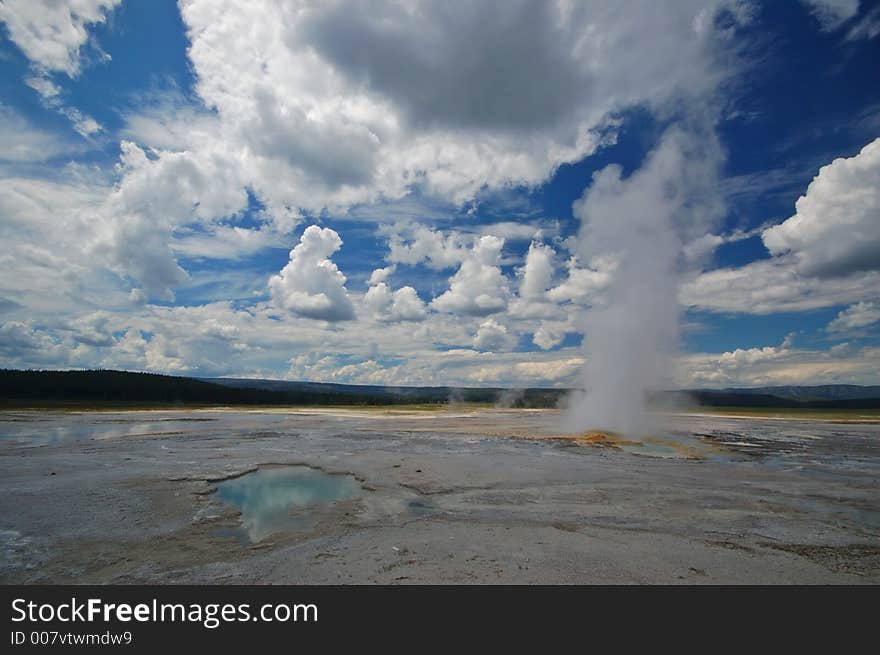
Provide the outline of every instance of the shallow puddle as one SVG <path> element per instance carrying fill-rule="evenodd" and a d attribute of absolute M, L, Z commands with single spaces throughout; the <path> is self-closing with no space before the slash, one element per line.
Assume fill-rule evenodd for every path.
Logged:
<path fill-rule="evenodd" d="M 436 506 L 431 502 L 418 499 L 414 500 L 410 500 L 407 504 L 407 509 L 410 514 L 417 516 L 421 516 L 430 514 L 436 511 Z"/>
<path fill-rule="evenodd" d="M 216 496 L 241 512 L 241 526 L 232 532 L 244 541 L 256 542 L 278 532 L 302 530 L 313 526 L 314 515 L 307 510 L 360 496 L 364 490 L 354 476 L 341 474 L 330 474 L 305 466 L 286 466 L 260 469 L 242 476 L 216 483 Z"/>

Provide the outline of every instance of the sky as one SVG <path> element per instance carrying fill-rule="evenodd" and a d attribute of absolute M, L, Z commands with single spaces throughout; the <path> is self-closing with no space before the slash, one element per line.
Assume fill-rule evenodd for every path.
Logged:
<path fill-rule="evenodd" d="M 253 377 L 380 385 L 577 387 L 596 352 L 585 346 L 625 276 L 641 272 L 632 312 L 602 329 L 625 331 L 656 320 L 652 297 L 670 309 L 676 355 L 664 366 L 664 384 L 692 388 L 841 383 L 880 384 L 880 3 L 863 0 L 490 1 L 358 2 L 260 0 L 0 0 L 0 368 L 110 368 L 198 376 Z M 628 266 L 627 257 L 664 266 Z"/>

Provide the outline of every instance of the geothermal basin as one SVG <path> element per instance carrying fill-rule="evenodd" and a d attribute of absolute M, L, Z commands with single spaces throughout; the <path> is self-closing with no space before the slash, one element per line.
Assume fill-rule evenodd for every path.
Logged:
<path fill-rule="evenodd" d="M 880 427 L 876 416 L 735 416 L 691 414 L 658 417 L 658 435 L 635 441 L 622 435 L 565 434 L 557 411 L 509 410 L 467 407 L 343 410 L 339 409 L 95 411 L 2 411 L 0 424 L 0 581 L 10 583 L 873 583 L 880 581 Z"/>

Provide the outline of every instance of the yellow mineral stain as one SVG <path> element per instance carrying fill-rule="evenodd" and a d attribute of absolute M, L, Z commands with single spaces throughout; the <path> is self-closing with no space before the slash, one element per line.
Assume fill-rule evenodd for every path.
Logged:
<path fill-rule="evenodd" d="M 631 447 L 642 448 L 652 445 L 671 450 L 675 453 L 675 458 L 688 459 L 702 459 L 703 455 L 698 448 L 672 439 L 665 439 L 657 437 L 646 437 L 640 440 L 634 440 L 612 432 L 596 430 L 571 438 L 571 441 L 582 445 L 617 448 L 640 454 L 650 455 L 653 453 L 647 452 L 641 453 L 637 451 L 630 450 Z"/>
<path fill-rule="evenodd" d="M 611 432 L 599 431 L 590 431 L 581 436 L 572 438 L 577 443 L 585 445 L 609 446 L 614 447 L 622 445 L 639 445 L 641 442 L 626 439 L 621 436 Z"/>

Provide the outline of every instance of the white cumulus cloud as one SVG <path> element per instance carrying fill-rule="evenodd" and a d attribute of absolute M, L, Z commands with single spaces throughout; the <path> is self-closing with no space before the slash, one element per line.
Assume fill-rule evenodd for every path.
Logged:
<path fill-rule="evenodd" d="M 508 332 L 507 327 L 493 319 L 489 319 L 481 323 L 473 340 L 473 346 L 478 349 L 489 351 L 498 351 L 510 348 L 515 343 Z"/>
<path fill-rule="evenodd" d="M 712 15 L 739 4 L 722 0 L 682 0 L 666 7 L 646 0 L 635 6 L 601 2 L 481 2 L 452 8 L 445 2 L 426 0 L 405 6 L 392 2 L 370 3 L 182 0 L 179 5 L 191 44 L 189 51 L 199 98 L 215 112 L 222 143 L 209 146 L 242 169 L 240 184 L 249 186 L 273 214 L 348 208 L 355 204 L 402 198 L 415 188 L 461 205 L 482 190 L 543 183 L 562 163 L 578 161 L 595 150 L 612 124 L 609 114 L 633 105 L 660 107 L 684 93 L 699 93 L 715 87 L 732 58 L 715 56 L 731 44 L 712 28 Z"/>
<path fill-rule="evenodd" d="M 796 213 L 780 224 L 763 230 L 761 238 L 773 257 L 755 261 L 740 267 L 711 270 L 689 279 L 682 287 L 681 298 L 685 305 L 709 310 L 767 314 L 784 311 L 800 311 L 874 299 L 880 286 L 880 138 L 863 147 L 857 155 L 847 158 L 838 158 L 821 168 L 795 206 Z"/>
<path fill-rule="evenodd" d="M 5 0 L 0 5 L 0 21 L 6 23 L 10 38 L 35 65 L 42 70 L 63 72 L 72 78 L 79 73 L 81 64 L 80 50 L 89 38 L 88 27 L 96 23 L 104 22 L 109 11 L 120 4 L 121 0 Z"/>
<path fill-rule="evenodd" d="M 392 292 L 383 280 L 369 288 L 364 297 L 364 302 L 377 319 L 385 321 L 423 321 L 427 315 L 427 310 L 424 303 L 419 297 L 415 289 L 409 285 Z"/>
<path fill-rule="evenodd" d="M 465 255 L 460 267 L 450 279 L 450 288 L 432 301 L 432 307 L 439 311 L 457 313 L 472 316 L 485 316 L 502 311 L 506 308 L 509 295 L 509 283 L 498 265 L 504 240 L 498 237 L 487 235 L 476 240 L 471 250 Z"/>
<path fill-rule="evenodd" d="M 796 213 L 781 224 L 768 229 L 763 234 L 763 241 L 772 254 L 792 253 L 797 260 L 799 269 L 806 275 L 835 276 L 880 268 L 880 137 L 867 145 L 854 157 L 837 159 L 822 168 L 796 203 Z"/>
<path fill-rule="evenodd" d="M 279 273 L 270 279 L 268 285 L 272 298 L 278 306 L 300 316 L 333 322 L 354 319 L 354 310 L 345 286 L 346 278 L 336 265 L 328 258 L 342 247 L 342 240 L 334 230 L 311 225 L 303 233 L 299 243 L 290 251 L 290 261 Z"/>

